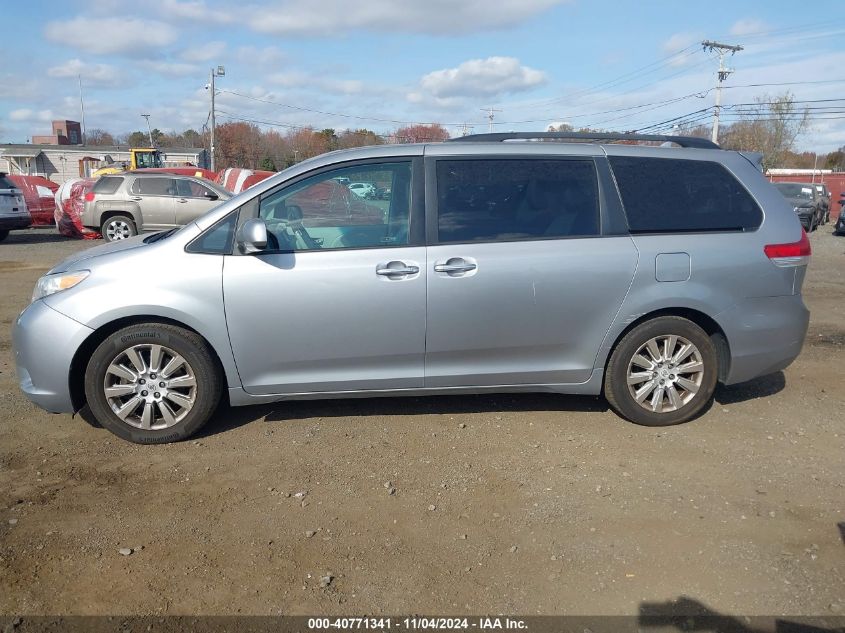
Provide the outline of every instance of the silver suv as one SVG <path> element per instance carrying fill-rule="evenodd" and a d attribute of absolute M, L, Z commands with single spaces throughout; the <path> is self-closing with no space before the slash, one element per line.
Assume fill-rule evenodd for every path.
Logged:
<path fill-rule="evenodd" d="M 28 210 L 21 190 L 8 178 L 6 173 L 0 171 L 0 241 L 5 240 L 11 230 L 28 228 L 31 224 L 31 216 Z"/>
<path fill-rule="evenodd" d="M 717 383 L 739 383 L 787 367 L 800 352 L 810 317 L 800 295 L 811 247 L 794 211 L 749 157 L 695 138 L 622 136 L 625 140 L 672 141 L 681 148 L 611 143 L 618 135 L 595 139 L 608 142 L 520 142 L 524 137 L 582 141 L 569 135 L 540 133 L 464 137 L 456 142 L 371 147 L 331 153 L 302 162 L 253 187 L 183 228 L 96 247 L 66 259 L 38 281 L 31 303 L 16 320 L 14 342 L 20 387 L 38 405 L 52 412 L 75 412 L 87 405 L 102 425 L 131 442 L 155 443 L 186 439 L 207 421 L 221 400 L 237 406 L 293 399 L 533 391 L 604 395 L 619 414 L 641 425 L 668 425 L 688 421 L 707 409 Z M 390 200 L 364 200 L 348 190 L 342 179 L 391 189 Z"/>
<path fill-rule="evenodd" d="M 141 232 L 157 231 L 187 224 L 231 197 L 231 193 L 215 184 L 199 178 L 163 173 L 131 173 L 100 177 L 86 196 L 81 223 L 86 227 L 101 232 L 107 242 L 133 237 Z"/>

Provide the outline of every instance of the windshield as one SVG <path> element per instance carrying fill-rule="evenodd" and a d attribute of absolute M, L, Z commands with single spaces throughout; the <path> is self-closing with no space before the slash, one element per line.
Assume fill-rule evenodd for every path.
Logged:
<path fill-rule="evenodd" d="M 144 152 L 136 152 L 135 155 L 137 168 L 158 168 L 163 167 L 160 153 L 156 151 L 148 151 Z"/>
<path fill-rule="evenodd" d="M 809 200 L 813 200 L 813 190 L 811 186 L 799 183 L 774 183 L 777 188 L 784 197 L 791 198 L 799 198 Z"/>

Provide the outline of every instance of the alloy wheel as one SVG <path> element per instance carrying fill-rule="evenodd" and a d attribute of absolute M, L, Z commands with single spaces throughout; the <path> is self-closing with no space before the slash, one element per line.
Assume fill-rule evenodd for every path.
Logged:
<path fill-rule="evenodd" d="M 106 227 L 106 231 L 109 242 L 110 241 L 132 238 L 132 231 L 130 226 L 124 220 L 117 220 L 108 223 Z"/>
<path fill-rule="evenodd" d="M 192 409 L 196 400 L 197 382 L 193 369 L 184 357 L 166 346 L 151 344 L 139 344 L 123 350 L 108 365 L 103 385 L 105 397 L 114 414 L 128 425 L 145 430 L 156 430 L 168 428 L 180 422 Z"/>
<path fill-rule="evenodd" d="M 640 346 L 629 362 L 627 372 L 627 383 L 629 392 L 635 401 L 644 409 L 658 413 L 676 411 L 689 404 L 701 387 L 705 369 L 700 350 L 687 339 L 676 335 L 665 335 L 652 338 Z"/>

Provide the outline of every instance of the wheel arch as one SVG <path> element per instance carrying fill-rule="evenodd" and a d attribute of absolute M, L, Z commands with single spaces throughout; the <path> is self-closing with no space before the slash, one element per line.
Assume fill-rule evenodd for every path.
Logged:
<path fill-rule="evenodd" d="M 76 351 L 70 365 L 68 377 L 69 390 L 74 411 L 79 411 L 87 403 L 84 384 L 87 365 L 94 351 L 108 336 L 121 329 L 132 325 L 143 324 L 163 324 L 179 327 L 198 335 L 205 343 L 214 361 L 216 369 L 225 387 L 226 377 L 225 369 L 215 347 L 209 343 L 208 339 L 194 328 L 178 320 L 156 315 L 134 315 L 129 317 L 118 318 L 102 325 L 91 333 Z M 221 396 L 228 403 L 228 389 L 223 388 Z"/>
<path fill-rule="evenodd" d="M 612 355 L 621 340 L 632 330 L 641 324 L 653 319 L 664 316 L 675 316 L 685 318 L 702 328 L 712 340 L 716 351 L 718 366 L 718 382 L 724 382 L 730 374 L 731 355 L 729 341 L 723 329 L 714 318 L 699 310 L 685 307 L 668 307 L 651 311 L 642 315 L 627 325 L 615 338 L 607 353 L 602 366 L 605 371 Z"/>
<path fill-rule="evenodd" d="M 102 227 L 105 222 L 112 217 L 121 215 L 130 217 L 135 224 L 136 230 L 139 230 L 139 225 L 141 221 L 140 212 L 129 209 L 117 209 L 111 208 L 100 213 L 98 227 Z"/>

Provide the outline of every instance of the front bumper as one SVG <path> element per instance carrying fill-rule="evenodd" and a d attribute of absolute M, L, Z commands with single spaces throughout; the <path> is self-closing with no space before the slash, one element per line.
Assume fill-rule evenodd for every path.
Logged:
<path fill-rule="evenodd" d="M 798 213 L 797 215 L 800 222 L 805 231 L 809 231 L 811 227 L 812 221 L 815 215 L 811 213 L 806 214 L 802 214 Z"/>
<path fill-rule="evenodd" d="M 43 301 L 39 300 L 31 304 L 20 314 L 13 328 L 13 342 L 17 372 L 20 387 L 28 399 L 38 406 L 52 413 L 74 412 L 69 383 L 69 374 L 72 361 L 76 352 L 93 330 L 51 308 Z"/>
<path fill-rule="evenodd" d="M 12 230 L 28 228 L 31 224 L 31 218 L 27 215 L 23 215 L 21 216 L 4 216 L 0 217 L 0 230 Z"/>
<path fill-rule="evenodd" d="M 734 384 L 776 372 L 785 368 L 799 355 L 805 338 L 809 322 L 809 313 L 800 294 L 749 299 L 744 301 L 718 316 L 717 320 L 724 330 L 729 342 L 731 355 L 731 367 L 725 384 Z"/>

